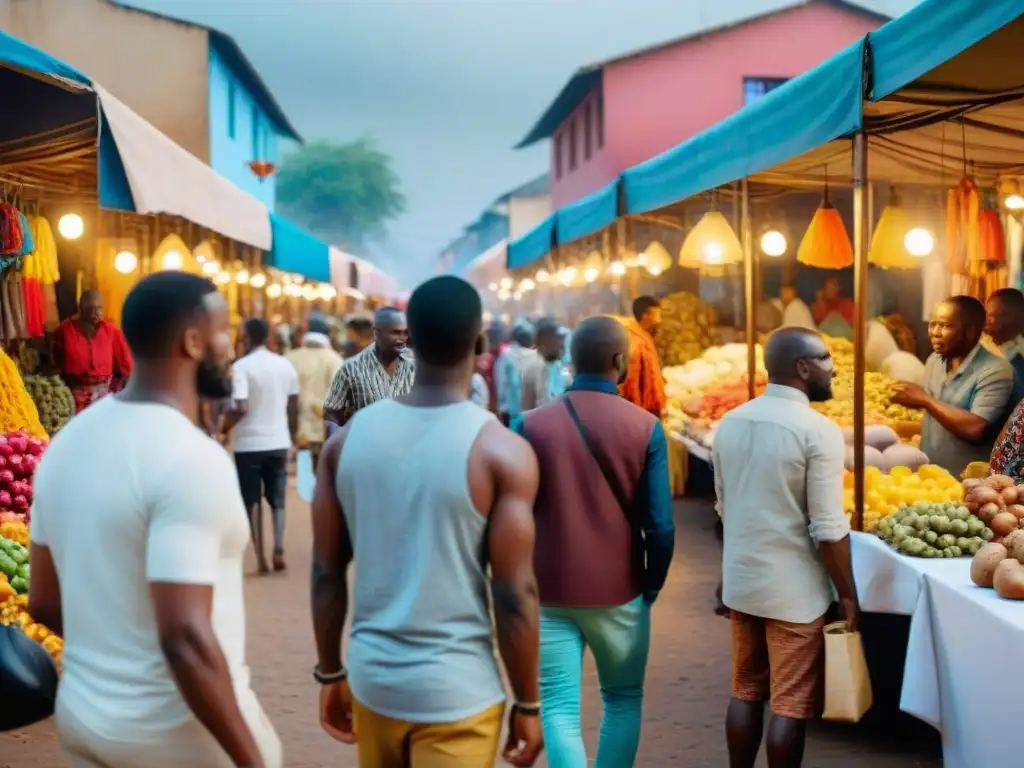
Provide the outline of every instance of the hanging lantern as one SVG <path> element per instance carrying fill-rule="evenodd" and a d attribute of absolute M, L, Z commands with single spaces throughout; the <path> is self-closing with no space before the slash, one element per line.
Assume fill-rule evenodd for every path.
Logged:
<path fill-rule="evenodd" d="M 592 251 L 586 258 L 582 266 L 582 270 L 583 278 L 586 283 L 593 283 L 601 274 L 604 267 L 604 260 L 602 254 L 597 251 Z"/>
<path fill-rule="evenodd" d="M 683 243 L 677 263 L 682 267 L 699 269 L 706 273 L 721 273 L 727 265 L 743 261 L 742 247 L 737 236 L 725 216 L 720 211 L 709 211 L 703 216 L 689 233 Z"/>
<path fill-rule="evenodd" d="M 275 299 L 280 297 L 282 293 L 282 288 L 280 284 L 274 283 L 267 286 L 266 293 L 267 297 L 271 299 Z"/>
<path fill-rule="evenodd" d="M 219 257 L 216 243 L 211 240 L 204 240 L 192 251 L 193 257 L 198 264 L 204 264 L 210 261 L 218 261 Z"/>
<path fill-rule="evenodd" d="M 258 289 L 262 288 L 266 285 L 267 281 L 266 275 L 262 273 L 256 273 L 251 276 L 249 283 L 252 288 Z"/>
<path fill-rule="evenodd" d="M 81 237 L 84 232 L 84 222 L 81 216 L 76 213 L 69 213 L 63 215 L 58 221 L 58 230 L 61 236 L 68 240 L 75 240 Z"/>
<path fill-rule="evenodd" d="M 215 261 L 206 261 L 202 266 L 202 272 L 208 276 L 216 276 L 220 270 L 219 262 Z"/>
<path fill-rule="evenodd" d="M 909 254 L 912 256 L 920 258 L 930 255 L 934 249 L 934 237 L 927 229 L 918 227 L 909 230 L 904 239 L 904 246 Z"/>
<path fill-rule="evenodd" d="M 822 203 L 815 213 L 798 249 L 797 259 L 800 263 L 810 266 L 827 269 L 841 269 L 852 265 L 854 257 L 851 243 L 840 214 L 830 202 L 826 184 Z"/>
<path fill-rule="evenodd" d="M 908 250 L 906 242 L 908 233 L 911 229 L 911 219 L 909 213 L 901 205 L 895 188 L 890 188 L 889 200 L 875 227 L 868 254 L 869 263 L 885 268 L 908 269 L 920 266 L 919 257 L 911 254 Z"/>
<path fill-rule="evenodd" d="M 671 267 L 672 261 L 671 253 L 658 241 L 652 241 L 647 247 L 644 252 L 646 258 L 644 265 L 649 273 L 654 276 L 658 276 L 666 271 Z"/>
<path fill-rule="evenodd" d="M 762 236 L 760 242 L 760 246 L 762 253 L 769 257 L 775 258 L 780 257 L 785 254 L 788 244 L 785 235 L 780 231 L 772 229 L 765 232 Z"/>
<path fill-rule="evenodd" d="M 116 271 L 122 274 L 130 274 L 136 270 L 138 263 L 138 259 L 135 253 L 129 250 L 122 250 L 115 255 L 114 262 L 114 267 Z"/>
<path fill-rule="evenodd" d="M 535 279 L 536 283 L 541 284 L 547 283 L 551 277 L 546 269 L 541 269 L 536 272 Z"/>
<path fill-rule="evenodd" d="M 179 235 L 173 233 L 166 236 L 155 249 L 152 260 L 155 264 L 159 264 L 163 270 L 181 270 L 185 265 L 185 254 L 191 255 L 191 251 Z"/>
<path fill-rule="evenodd" d="M 1008 211 L 1017 212 L 1024 210 L 1024 195 L 1022 195 L 1020 185 L 1017 179 L 1002 177 L 997 181 L 997 189 L 1003 205 Z"/>

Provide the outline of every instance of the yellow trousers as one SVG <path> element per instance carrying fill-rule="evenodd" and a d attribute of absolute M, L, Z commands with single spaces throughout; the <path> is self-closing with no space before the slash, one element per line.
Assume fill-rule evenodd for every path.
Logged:
<path fill-rule="evenodd" d="M 493 768 L 500 738 L 504 704 L 500 704 L 478 714 L 457 722 L 435 725 L 403 722 L 380 715 L 357 703 L 353 702 L 354 729 L 358 740 L 359 768 Z"/>

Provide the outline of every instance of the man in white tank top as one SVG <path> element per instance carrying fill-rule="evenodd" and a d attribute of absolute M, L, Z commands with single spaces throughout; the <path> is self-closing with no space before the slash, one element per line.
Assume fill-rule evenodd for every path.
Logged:
<path fill-rule="evenodd" d="M 482 308 L 478 292 L 465 281 L 445 275 L 424 283 L 410 296 L 407 321 L 416 358 L 415 382 L 409 395 L 368 405 L 328 441 L 321 456 L 313 505 L 314 544 L 311 592 L 318 661 L 313 677 L 321 684 L 321 725 L 328 734 L 346 744 L 358 743 L 360 768 L 493 767 L 506 697 L 493 645 L 494 629 L 514 696 L 503 758 L 514 765 L 533 766 L 543 747 L 539 716 L 537 587 L 532 564 L 534 539 L 533 506 L 539 483 L 536 457 L 527 442 L 504 428 L 493 415 L 467 400 L 477 350 L 481 345 Z M 348 613 L 347 567 L 355 560 L 354 600 L 346 669 L 341 660 L 341 637 Z M 495 625 L 492 629 L 488 590 L 493 598 Z"/>

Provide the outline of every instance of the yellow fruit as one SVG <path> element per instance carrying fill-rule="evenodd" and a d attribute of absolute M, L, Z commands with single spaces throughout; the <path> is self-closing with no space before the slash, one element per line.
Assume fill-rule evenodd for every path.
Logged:
<path fill-rule="evenodd" d="M 893 478 L 905 478 L 910 476 L 914 473 L 908 466 L 898 465 L 891 468 L 889 474 Z M 925 473 L 921 473 L 923 477 Z"/>

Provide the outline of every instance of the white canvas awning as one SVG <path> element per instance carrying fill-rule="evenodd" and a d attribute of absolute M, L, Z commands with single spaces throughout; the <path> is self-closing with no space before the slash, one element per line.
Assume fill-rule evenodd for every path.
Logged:
<path fill-rule="evenodd" d="M 138 213 L 175 215 L 205 227 L 233 240 L 269 251 L 272 241 L 268 208 L 253 196 L 243 191 L 172 140 L 114 96 L 97 84 L 95 88 L 107 123 L 110 128 L 127 177 L 135 208 Z"/>

